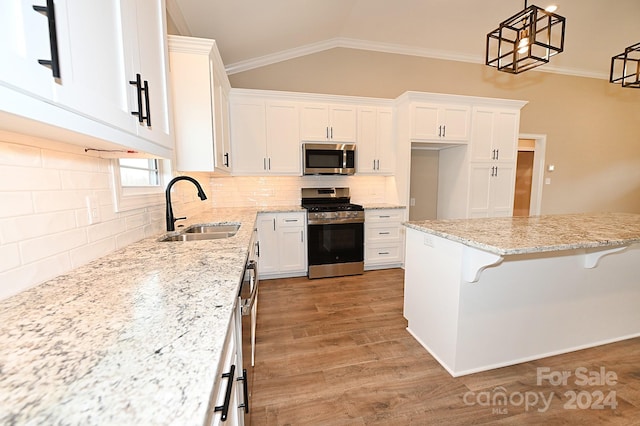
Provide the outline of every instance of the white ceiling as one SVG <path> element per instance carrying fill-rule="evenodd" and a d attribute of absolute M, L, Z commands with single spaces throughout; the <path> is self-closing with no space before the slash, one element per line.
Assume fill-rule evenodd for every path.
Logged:
<path fill-rule="evenodd" d="M 499 23 L 523 9 L 525 2 L 518 0 L 167 0 L 168 14 L 180 34 L 215 39 L 229 74 L 335 47 L 350 47 L 480 63 L 484 63 L 486 34 L 498 27 Z M 608 79 L 611 57 L 624 51 L 625 47 L 640 42 L 640 0 L 541 0 L 529 3 L 543 8 L 552 3 L 559 5 L 556 13 L 566 18 L 565 49 L 540 70 Z"/>

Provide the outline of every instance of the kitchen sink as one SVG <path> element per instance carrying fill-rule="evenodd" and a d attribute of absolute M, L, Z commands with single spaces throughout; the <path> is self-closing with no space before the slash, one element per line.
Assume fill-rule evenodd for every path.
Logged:
<path fill-rule="evenodd" d="M 184 233 L 193 234 L 199 234 L 224 233 L 229 234 L 228 237 L 230 237 L 236 234 L 240 226 L 239 224 L 209 224 L 205 225 L 197 225 L 191 226 L 184 231 Z"/>
<path fill-rule="evenodd" d="M 220 239 L 228 238 L 234 236 L 237 232 L 240 226 L 239 224 L 210 224 L 208 225 L 195 225 L 188 228 L 178 234 L 167 236 L 158 240 L 160 242 L 183 241 L 196 241 Z"/>

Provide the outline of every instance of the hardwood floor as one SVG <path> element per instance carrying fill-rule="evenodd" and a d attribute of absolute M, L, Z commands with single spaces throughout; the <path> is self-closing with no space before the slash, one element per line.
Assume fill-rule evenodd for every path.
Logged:
<path fill-rule="evenodd" d="M 403 316 L 403 269 L 366 272 L 360 276 L 312 280 L 301 278 L 261 281 L 260 286 L 256 348 L 251 415 L 252 425 L 467 425 L 471 424 L 620 425 L 640 425 L 640 338 L 457 378 L 452 378 L 406 330 L 406 321 Z M 595 385 L 602 368 L 608 376 L 609 384 Z M 571 374 L 564 383 L 554 381 L 564 370 Z M 546 368 L 546 375 L 540 373 L 542 384 L 537 384 L 538 368 Z M 591 379 L 588 386 L 582 383 L 583 375 Z M 500 394 L 507 398 L 501 406 Z"/>

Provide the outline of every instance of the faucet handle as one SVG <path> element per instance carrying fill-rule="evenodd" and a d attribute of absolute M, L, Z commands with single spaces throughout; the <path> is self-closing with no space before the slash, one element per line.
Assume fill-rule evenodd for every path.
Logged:
<path fill-rule="evenodd" d="M 180 217 L 172 219 L 174 220 L 174 223 L 179 220 L 184 220 L 188 218 L 186 217 Z"/>

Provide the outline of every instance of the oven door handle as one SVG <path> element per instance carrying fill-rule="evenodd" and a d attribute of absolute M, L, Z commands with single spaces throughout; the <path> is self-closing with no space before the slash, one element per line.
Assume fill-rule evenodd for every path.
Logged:
<path fill-rule="evenodd" d="M 253 306 L 258 292 L 259 283 L 258 272 L 258 266 L 256 261 L 252 260 L 247 264 L 246 270 L 250 273 L 250 282 L 252 286 L 252 290 L 250 296 L 242 301 L 241 315 L 245 316 L 250 315 Z"/>

